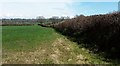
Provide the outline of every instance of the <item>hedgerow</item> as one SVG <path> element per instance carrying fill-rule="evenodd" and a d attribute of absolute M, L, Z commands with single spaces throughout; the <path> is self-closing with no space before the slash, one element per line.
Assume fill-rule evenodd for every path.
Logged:
<path fill-rule="evenodd" d="M 53 26 L 55 29 L 63 34 L 68 36 L 74 38 L 74 40 L 78 42 L 80 45 L 80 43 L 84 43 L 84 46 L 87 47 L 88 47 L 95 52 L 104 52 L 102 53 L 107 54 L 103 56 L 110 58 L 120 58 L 120 12 L 116 12 L 114 13 L 106 14 L 100 15 L 102 14 L 98 15 L 87 16 L 81 15 L 61 23 Z"/>

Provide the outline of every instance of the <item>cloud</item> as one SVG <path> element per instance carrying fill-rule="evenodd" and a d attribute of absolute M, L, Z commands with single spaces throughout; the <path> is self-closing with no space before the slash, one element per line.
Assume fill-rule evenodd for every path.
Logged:
<path fill-rule="evenodd" d="M 63 2 L 70 3 L 74 1 L 72 0 L 1 0 L 1 2 Z"/>
<path fill-rule="evenodd" d="M 2 18 L 13 18 L 13 17 L 17 18 L 21 18 L 26 17 L 21 14 L 8 13 L 2 13 L 0 16 Z"/>
<path fill-rule="evenodd" d="M 18 17 L 22 18 L 20 17 L 27 18 L 34 18 L 38 16 L 43 16 L 47 17 L 56 16 L 68 16 L 72 17 L 76 15 L 78 12 L 76 12 L 81 10 L 79 9 L 79 10 L 73 8 L 75 7 L 70 7 L 74 4 L 76 3 L 74 2 L 118 2 L 118 0 L 3 0 L 1 1 L 2 7 L 1 11 L 2 10 L 1 12 L 0 10 L 0 17 L 8 17 L 6 18 L 14 17 Z M 80 9 L 84 11 L 85 11 L 85 8 L 83 6 L 79 6 Z"/>
<path fill-rule="evenodd" d="M 2 10 L 2 15 L 0 16 L 7 18 L 13 17 L 11 18 L 15 17 L 19 17 L 22 18 L 20 17 L 25 18 L 34 18 L 38 16 L 44 16 L 48 18 L 54 16 L 68 16 L 73 17 L 74 15 L 74 13 L 72 9 L 67 6 L 68 5 L 73 3 L 71 2 L 8 2 L 4 3 Z"/>
<path fill-rule="evenodd" d="M 120 0 L 1 0 L 1 2 L 65 2 L 69 3 L 74 2 L 118 2 Z"/>

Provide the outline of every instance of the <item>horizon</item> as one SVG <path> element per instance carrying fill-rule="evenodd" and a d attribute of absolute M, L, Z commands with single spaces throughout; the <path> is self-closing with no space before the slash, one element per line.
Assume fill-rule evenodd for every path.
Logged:
<path fill-rule="evenodd" d="M 67 1 L 63 2 L 3 2 L 1 7 L 2 7 L 1 13 L 3 14 L 0 14 L 0 18 L 21 18 L 30 19 L 34 18 L 33 19 L 39 16 L 44 16 L 45 18 L 49 18 L 53 16 L 57 16 L 60 17 L 65 16 L 63 17 L 69 16 L 71 18 L 77 15 L 81 15 L 82 14 L 86 16 L 92 15 L 103 14 L 110 13 L 116 11 L 118 11 L 118 2 L 68 2 L 70 1 L 66 2 Z"/>

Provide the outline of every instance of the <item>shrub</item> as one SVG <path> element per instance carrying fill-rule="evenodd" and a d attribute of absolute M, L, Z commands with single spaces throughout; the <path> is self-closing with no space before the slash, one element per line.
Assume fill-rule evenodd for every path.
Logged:
<path fill-rule="evenodd" d="M 58 31 L 59 31 L 63 34 L 67 35 L 67 36 L 75 38 L 76 41 L 78 42 L 82 42 L 84 43 L 86 47 L 91 47 L 89 48 L 95 51 L 93 52 L 97 51 L 95 52 L 104 52 L 108 55 L 107 56 L 105 55 L 106 57 L 113 58 L 120 58 L 120 12 L 114 12 L 116 13 L 112 13 L 103 15 L 99 15 L 85 16 L 81 15 L 66 21 L 57 25 L 54 25 L 54 28 Z"/>

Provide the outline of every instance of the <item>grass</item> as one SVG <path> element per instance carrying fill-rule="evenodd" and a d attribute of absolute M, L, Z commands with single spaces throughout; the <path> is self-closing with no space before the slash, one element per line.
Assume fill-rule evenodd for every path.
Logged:
<path fill-rule="evenodd" d="M 108 63 L 110 62 L 103 61 L 102 58 L 101 58 L 96 55 L 92 53 L 90 53 L 90 51 L 82 47 L 77 45 L 78 44 L 69 40 L 64 36 L 59 34 L 51 28 L 47 28 L 39 26 L 3 26 L 2 29 L 2 42 L 3 55 L 2 53 L 3 58 L 3 60 L 2 58 L 3 63 L 14 64 L 14 63 L 23 64 L 23 63 L 28 64 L 103 64 Z"/>
<path fill-rule="evenodd" d="M 28 49 L 32 50 L 36 47 L 41 44 L 46 44 L 46 42 L 51 43 L 54 39 L 55 41 L 56 35 L 54 34 L 54 30 L 52 29 L 50 29 L 38 26 L 3 26 L 2 29 L 2 34 L 3 34 L 2 38 L 3 46 L 3 50 L 10 51 L 10 50 L 14 51 L 12 50 L 17 51 L 21 51 L 25 50 L 23 51 L 28 51 Z"/>

